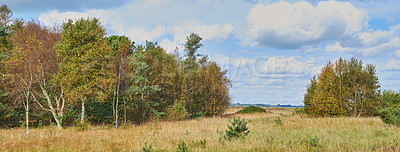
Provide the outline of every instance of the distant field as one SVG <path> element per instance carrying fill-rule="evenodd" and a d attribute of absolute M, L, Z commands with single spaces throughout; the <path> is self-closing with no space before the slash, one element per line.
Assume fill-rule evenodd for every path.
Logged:
<path fill-rule="evenodd" d="M 183 141 L 187 144 L 189 150 L 194 151 L 208 151 L 212 152 L 217 151 L 274 151 L 400 151 L 400 128 L 384 124 L 378 117 L 362 118 L 345 117 L 335 118 L 308 118 L 301 115 L 292 115 L 293 109 L 286 109 L 266 108 L 271 113 L 238 115 L 248 121 L 248 126 L 251 131 L 250 135 L 244 139 L 229 141 L 220 138 L 227 128 L 228 118 L 205 118 L 198 120 L 192 120 L 176 122 L 166 122 L 154 123 L 138 126 L 128 126 L 118 129 L 114 129 L 110 126 L 101 126 L 91 127 L 88 131 L 80 132 L 75 128 L 68 128 L 62 131 L 58 132 L 55 128 L 49 127 L 42 129 L 32 129 L 30 135 L 25 135 L 25 129 L 18 129 L 0 130 L 0 151 L 142 151 L 142 147 L 147 143 L 152 146 L 154 151 L 176 151 L 177 145 Z M 226 113 L 232 113 L 240 109 L 235 108 L 233 109 L 228 109 Z M 280 125 L 275 121 L 279 116 L 283 123 Z M 206 140 L 206 144 L 201 144 L 200 141 Z"/>

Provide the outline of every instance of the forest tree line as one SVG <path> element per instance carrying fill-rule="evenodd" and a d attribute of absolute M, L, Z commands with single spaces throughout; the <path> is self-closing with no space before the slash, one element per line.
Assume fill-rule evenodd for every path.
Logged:
<path fill-rule="evenodd" d="M 137 44 L 125 36 L 106 36 L 106 30 L 97 18 L 83 18 L 75 20 L 68 19 L 59 27 L 46 27 L 35 21 L 25 21 L 21 19 L 12 18 L 12 12 L 6 5 L 2 5 L 0 9 L 1 18 L 0 27 L 0 126 L 5 127 L 23 126 L 28 127 L 54 124 L 60 129 L 64 127 L 88 123 L 119 125 L 129 123 L 138 124 L 150 121 L 165 120 L 179 120 L 209 116 L 221 115 L 230 102 L 229 89 L 231 83 L 226 75 L 227 71 L 223 70 L 206 56 L 197 52 L 202 46 L 201 42 L 202 38 L 197 34 L 193 33 L 186 38 L 184 53 L 180 56 L 179 51 L 169 54 L 155 42 L 148 41 L 144 44 Z"/>

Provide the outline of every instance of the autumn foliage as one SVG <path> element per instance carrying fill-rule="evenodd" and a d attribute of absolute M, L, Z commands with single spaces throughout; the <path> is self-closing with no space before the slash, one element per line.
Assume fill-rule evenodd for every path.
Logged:
<path fill-rule="evenodd" d="M 29 127 L 48 125 L 55 123 L 59 129 L 68 126 L 83 125 L 87 122 L 93 124 L 114 124 L 117 128 L 120 124 L 135 123 L 144 123 L 155 120 L 178 120 L 208 116 L 221 115 L 230 102 L 229 89 L 231 84 L 226 75 L 227 71 L 222 69 L 205 55 L 199 53 L 202 39 L 198 34 L 192 33 L 186 39 L 182 56 L 177 49 L 174 53 L 168 53 L 155 42 L 148 41 L 144 44 L 137 44 L 125 36 L 114 35 L 107 36 L 106 30 L 98 18 L 82 18 L 74 20 L 68 19 L 59 27 L 47 27 L 37 22 L 32 21 L 28 22 L 12 18 L 12 11 L 5 5 L 1 5 L 0 10 L 0 79 L 0 126 L 5 127 L 25 126 L 28 134 Z"/>
<path fill-rule="evenodd" d="M 312 116 L 371 116 L 376 114 L 376 109 L 380 104 L 378 89 L 379 89 L 378 78 L 376 75 L 375 67 L 371 64 L 363 65 L 362 61 L 355 58 L 348 60 L 340 58 L 340 59 L 333 63 L 329 62 L 326 66 L 322 68 L 321 73 L 316 77 L 312 78 L 310 82 L 307 86 L 307 91 L 304 97 L 304 106 L 306 113 Z"/>

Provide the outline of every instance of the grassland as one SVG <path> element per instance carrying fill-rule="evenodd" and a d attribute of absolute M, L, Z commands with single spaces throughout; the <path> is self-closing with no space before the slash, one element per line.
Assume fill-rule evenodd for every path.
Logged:
<path fill-rule="evenodd" d="M 360 118 L 349 117 L 329 118 L 308 118 L 301 115 L 292 115 L 292 109 L 268 109 L 268 113 L 237 115 L 247 120 L 251 132 L 248 137 L 230 141 L 221 138 L 227 128 L 228 118 L 214 117 L 216 118 L 203 118 L 199 120 L 192 120 L 176 122 L 164 122 L 154 123 L 138 126 L 127 126 L 118 129 L 114 129 L 110 126 L 93 126 L 87 131 L 83 132 L 77 131 L 77 128 L 67 128 L 61 131 L 57 131 L 55 127 L 46 127 L 42 129 L 32 129 L 29 135 L 26 135 L 24 129 L 6 129 L 0 130 L 0 151 L 142 151 L 142 147 L 147 143 L 152 146 L 154 151 L 176 151 L 177 145 L 183 141 L 187 144 L 189 150 L 194 151 L 299 151 L 400 151 L 400 128 L 384 124 L 378 117 Z M 281 125 L 275 121 L 279 116 L 282 121 Z M 241 109 L 229 109 L 228 112 L 233 112 Z M 200 142 L 206 140 L 205 144 Z"/>

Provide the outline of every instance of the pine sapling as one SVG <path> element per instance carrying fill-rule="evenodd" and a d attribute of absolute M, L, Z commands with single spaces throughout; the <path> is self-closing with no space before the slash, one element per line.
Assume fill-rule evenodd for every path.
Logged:
<path fill-rule="evenodd" d="M 224 138 L 230 140 L 236 138 L 247 136 L 250 132 L 249 128 L 247 126 L 247 122 L 243 119 L 241 120 L 239 116 L 237 120 L 235 116 L 234 117 L 232 121 L 230 119 L 229 121 L 231 124 L 231 126 L 228 125 L 228 130 L 225 131 L 225 135 Z"/>

